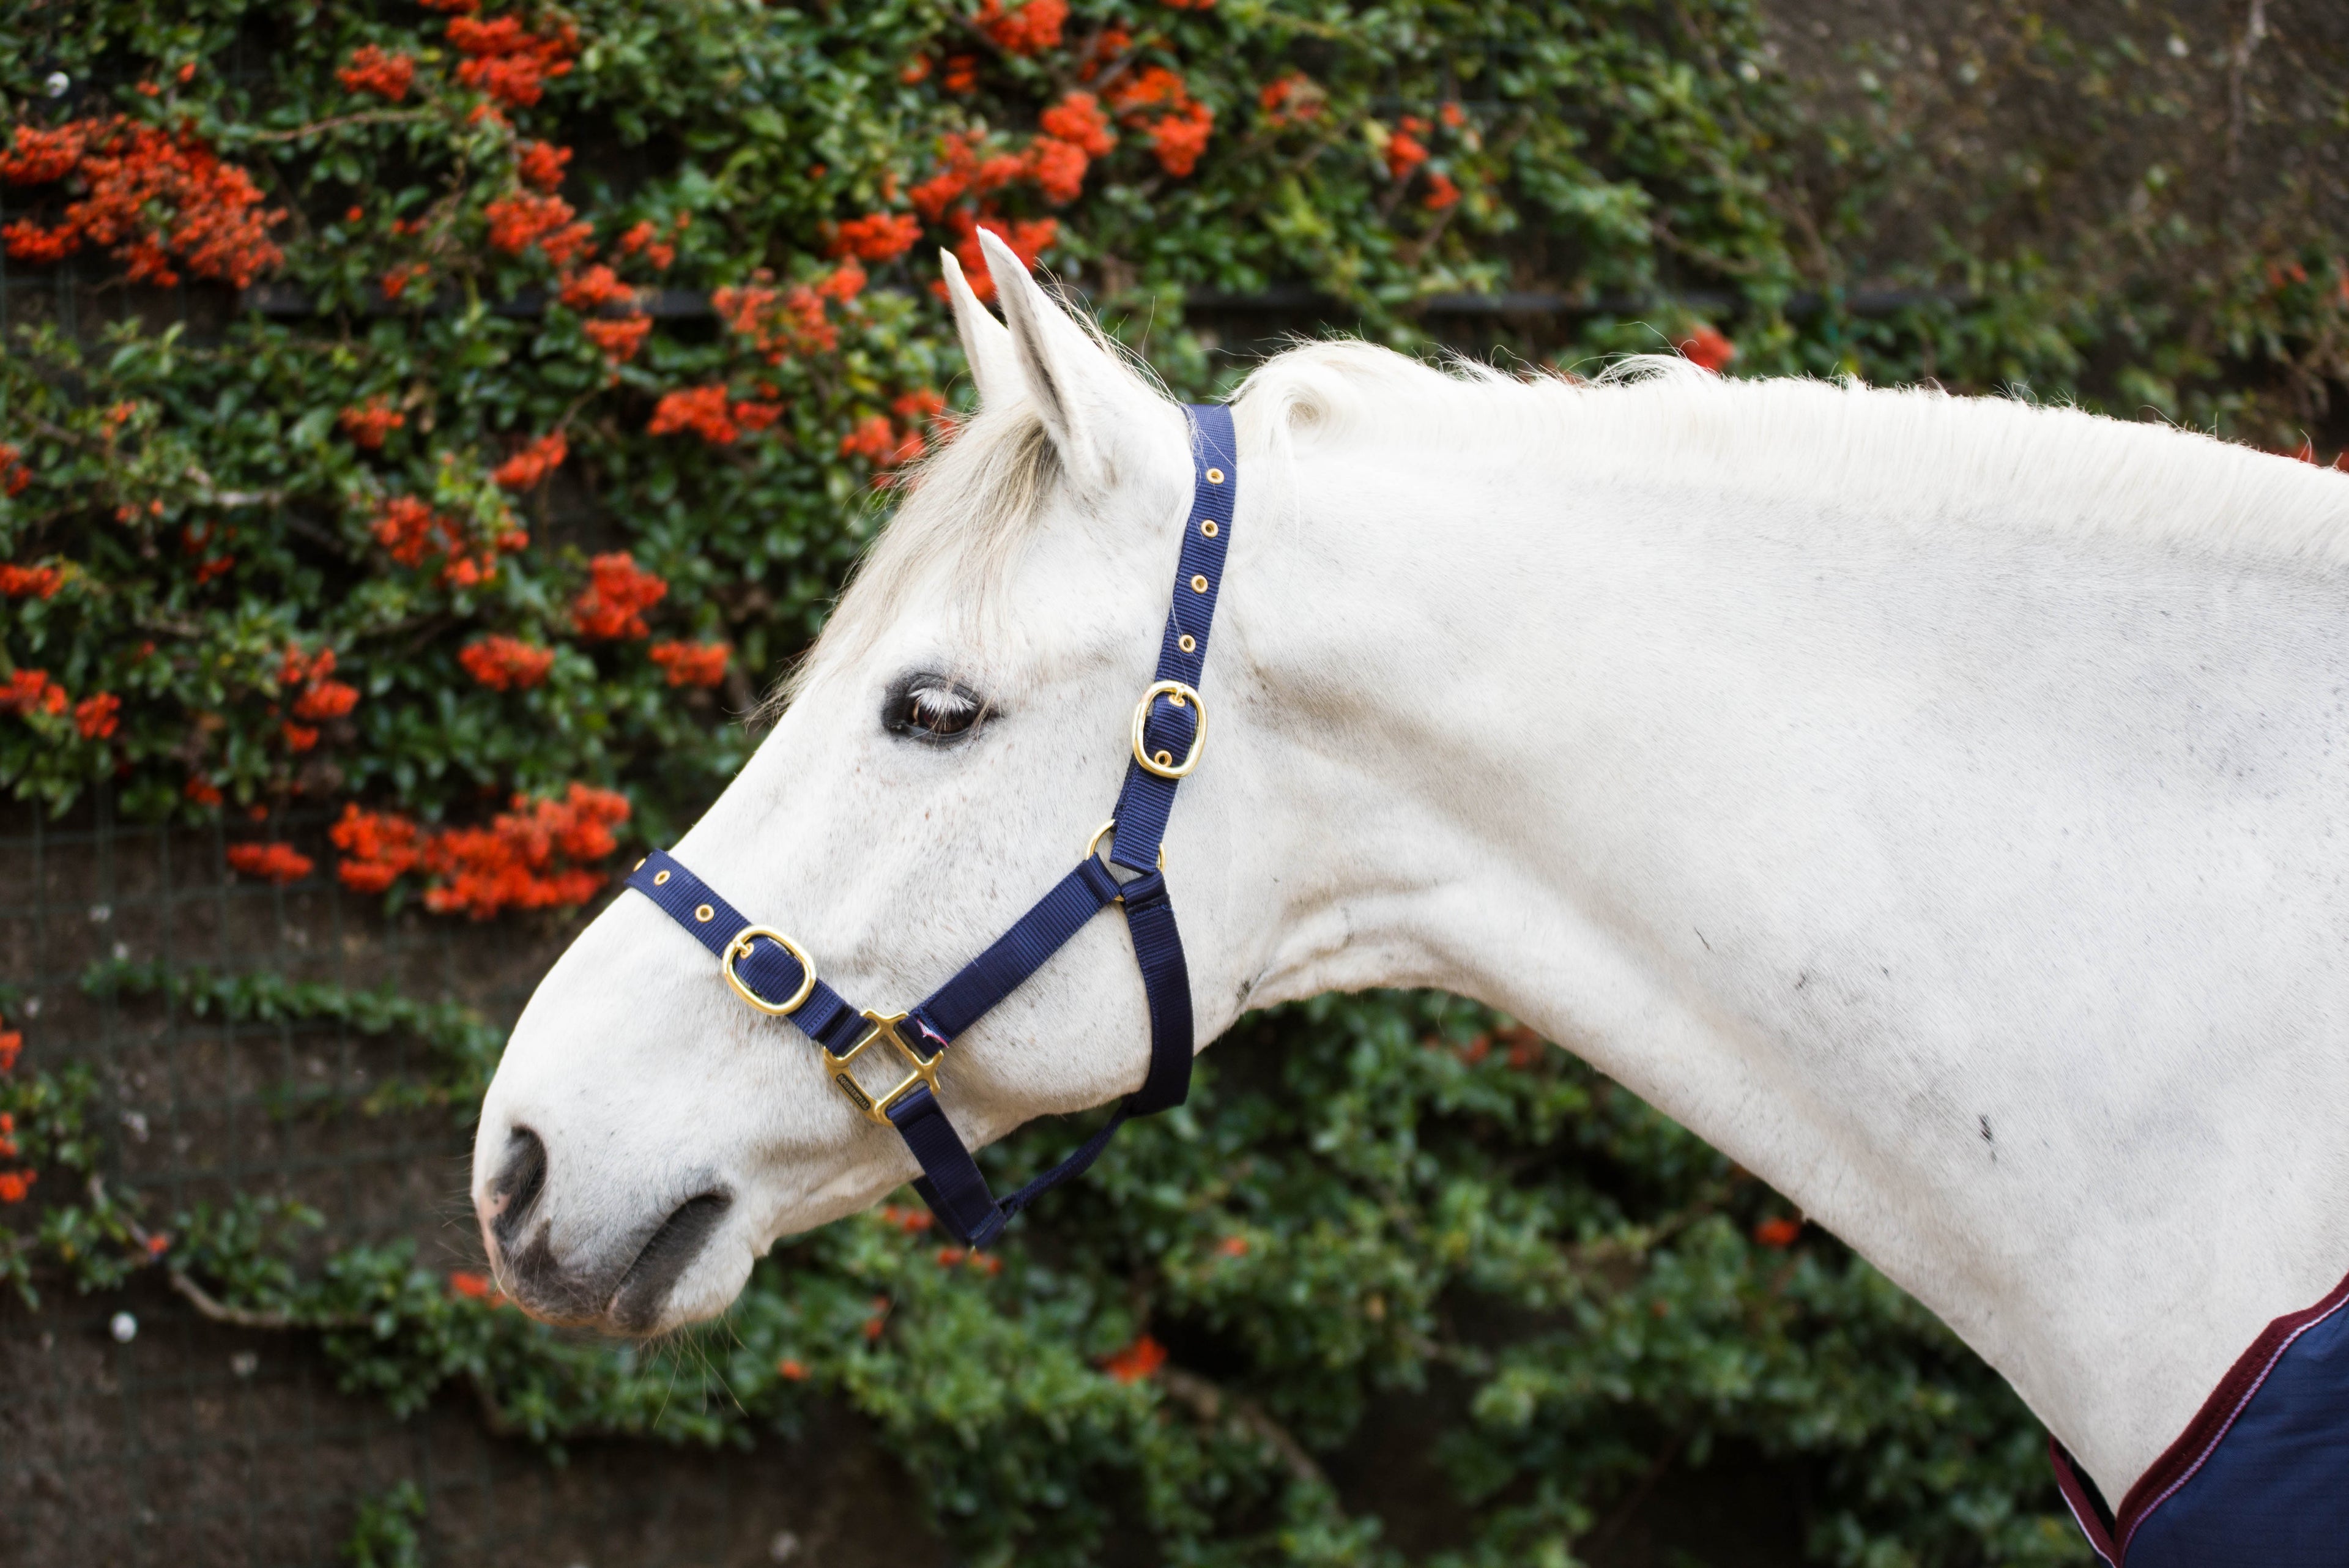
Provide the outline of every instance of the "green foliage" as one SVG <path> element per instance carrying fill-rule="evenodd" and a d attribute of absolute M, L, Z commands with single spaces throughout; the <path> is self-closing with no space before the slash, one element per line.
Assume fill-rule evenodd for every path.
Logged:
<path fill-rule="evenodd" d="M 40 1305 L 33 1272 L 39 1258 L 54 1260 L 82 1293 L 117 1287 L 150 1259 L 135 1198 L 110 1190 L 99 1175 L 106 1147 L 95 1126 L 94 1103 L 99 1097 L 97 1075 L 87 1064 L 74 1063 L 57 1072 L 0 1074 L 0 1202 L 13 1207 L 36 1196 L 48 1201 L 32 1205 L 38 1221 L 30 1231 L 0 1226 L 0 1279 L 13 1285 L 28 1307 Z"/>
<path fill-rule="evenodd" d="M 371 1114 L 429 1105 L 459 1106 L 469 1125 L 502 1051 L 505 1034 L 471 1010 L 453 1002 L 420 1002 L 398 994 L 389 983 L 367 991 L 293 980 L 268 971 L 225 975 L 197 966 L 172 967 L 159 961 L 109 960 L 93 964 L 81 979 L 84 991 L 96 996 L 160 996 L 195 1018 L 219 1017 L 232 1023 L 333 1023 L 370 1037 L 401 1033 L 433 1051 L 437 1071 L 426 1078 L 398 1078 L 367 1096 L 361 1107 Z M 314 1105 L 320 1092 L 313 1091 L 301 1103 Z"/>
<path fill-rule="evenodd" d="M 1557 363 L 1666 346 L 1713 313 L 1736 328 L 1739 369 L 2004 386 L 2236 426 L 2273 443 L 2340 373 L 2345 292 L 2331 235 L 2234 237 L 2145 171 L 2126 214 L 2054 251 L 2028 224 L 1989 244 L 2037 176 L 1981 180 L 1889 276 L 1923 291 L 1890 317 L 1857 317 L 1845 296 L 1877 277 L 1876 213 L 1944 178 L 1945 150 L 1883 93 L 1820 109 L 1781 74 L 1747 0 L 1432 0 L 1366 8 L 1330 0 L 1074 0 L 1057 42 L 1030 47 L 944 0 L 790 7 L 718 0 L 512 14 L 567 67 L 526 94 L 485 95 L 449 16 L 409 7 L 69 0 L 0 15 L 0 119 L 37 130 L 122 117 L 185 134 L 254 176 L 276 220 L 267 281 L 310 302 L 307 317 L 228 311 L 222 272 L 174 254 L 229 323 L 206 336 L 134 307 L 95 338 L 22 327 L 0 351 L 0 554 L 12 576 L 0 665 L 0 785 L 60 813 L 101 780 L 140 819 L 341 802 L 455 826 L 582 781 L 626 792 L 644 839 L 668 840 L 748 754 L 739 714 L 813 632 L 907 456 L 961 368 L 931 263 L 984 220 L 1045 257 L 1182 393 L 1214 392 L 1236 373 L 1185 320 L 1186 295 L 1305 284 L 1399 347 L 1423 348 L 1430 296 L 1546 287 L 1588 306 L 1544 353 Z M 1402 1555 L 1371 1506 L 1327 1479 L 1400 1407 L 1436 1410 L 1419 1459 L 1460 1515 L 1444 1568 L 1577 1561 L 1663 1469 L 1754 1449 L 1808 1477 L 1815 1558 L 1855 1568 L 2085 1561 L 2055 1506 L 2028 1414 L 1925 1313 L 1824 1236 L 1770 1245 L 1782 1203 L 1634 1097 L 1459 1002 L 1377 995 L 1255 1018 L 1206 1061 L 1190 1106 L 1146 1124 L 981 1262 L 954 1255 L 902 1210 L 861 1217 L 779 1249 L 721 1327 L 655 1347 L 586 1342 L 523 1320 L 474 1275 L 428 1271 L 407 1244 L 350 1246 L 301 1205 L 244 1197 L 153 1229 L 137 1196 L 108 1188 L 88 1068 L 0 1076 L 30 1195 L 0 1210 L 0 1268 L 31 1303 L 36 1266 L 100 1290 L 152 1263 L 248 1327 L 315 1334 L 347 1387 L 409 1413 L 453 1390 L 552 1455 L 587 1435 L 716 1445 L 795 1432 L 815 1397 L 861 1410 L 972 1563 L 1081 1563 L 1137 1521 L 1170 1564 L 1392 1563 Z M 116 961 L 85 985 L 235 1023 L 323 1024 L 420 1043 L 428 1066 L 350 1106 L 289 1085 L 287 1115 L 471 1105 L 496 1055 L 497 1032 L 460 1008 L 303 981 Z M 2021 20 L 2013 78 L 2080 77 L 2097 100 L 2161 113 L 2141 52 L 2078 36 Z M 417 1559 L 422 1499 L 407 1488 L 367 1503 L 345 1555 L 364 1565 Z M 1067 188 L 1039 174 L 1050 117 L 1091 91 L 1112 140 Z M 585 613 L 595 559 L 622 554 L 667 586 L 641 632 Z M 1041 1168 L 1078 1135 L 1046 1125 L 985 1155 L 1000 1180 Z M 488 683 L 466 659 L 493 635 L 547 656 L 536 680 Z M 10 220 L 57 225 L 78 190 L 55 181 L 6 190 Z M 664 643 L 728 646 L 714 688 L 652 657 Z M 397 97 L 347 79 L 366 47 L 415 65 Z M 911 223 L 925 244 L 841 254 L 874 218 Z M 2145 257 L 2205 256 L 2190 285 L 2164 282 Z M 355 700 L 321 704 L 323 650 Z M 511 464 L 559 435 L 560 465 Z"/>
<path fill-rule="evenodd" d="M 313 1267 L 296 1265 L 319 1219 L 296 1206 L 254 1200 L 177 1216 L 168 1262 L 248 1323 L 316 1332 L 345 1386 L 409 1414 L 456 1384 L 493 1424 L 549 1451 L 590 1435 L 714 1446 L 796 1432 L 818 1395 L 859 1409 L 922 1487 L 930 1513 L 975 1563 L 1090 1563 L 1120 1523 L 1139 1518 L 1171 1562 L 1398 1563 L 1375 1515 L 1350 1509 L 1315 1461 L 1372 1436 L 1384 1399 L 1438 1391 L 1453 1416 L 1424 1442 L 1425 1486 L 1448 1492 L 1470 1523 L 1445 1567 L 1569 1561 L 1653 1468 L 1702 1463 L 1724 1441 L 1804 1467 L 1814 1479 L 1813 1551 L 1822 1563 L 2080 1563 L 2084 1550 L 2054 1507 L 2038 1429 L 2006 1386 L 1875 1271 L 1815 1232 L 1788 1246 L 1754 1238 L 1780 1200 L 1662 1116 L 1506 1021 L 1445 999 L 1372 994 L 1258 1016 L 1206 1059 L 1190 1106 L 1133 1127 L 1087 1182 L 1030 1215 L 986 1259 L 940 1245 L 920 1210 L 891 1206 L 788 1244 L 764 1262 L 724 1323 L 652 1346 L 585 1340 L 523 1318 L 481 1276 L 421 1269 L 409 1242 L 341 1248 Z M 982 1157 L 1004 1182 L 1057 1158 L 1077 1131 L 1033 1127 Z M 1142 1345 L 1173 1346 L 1171 1368 L 1134 1356 Z M 235 992 L 206 979 L 186 994 Z"/>
<path fill-rule="evenodd" d="M 416 1483 L 404 1480 L 381 1496 L 362 1504 L 353 1532 L 341 1551 L 343 1558 L 354 1568 L 422 1568 L 422 1541 L 418 1526 L 427 1514 L 426 1501 Z"/>

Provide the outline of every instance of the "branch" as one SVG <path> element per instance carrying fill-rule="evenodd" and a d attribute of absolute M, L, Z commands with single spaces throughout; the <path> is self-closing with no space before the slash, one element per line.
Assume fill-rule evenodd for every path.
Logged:
<path fill-rule="evenodd" d="M 364 1327 L 369 1320 L 363 1316 L 299 1317 L 283 1311 L 262 1311 L 228 1305 L 212 1296 L 185 1272 L 174 1267 L 169 1273 L 172 1288 L 209 1320 L 251 1329 L 280 1331 Z M 513 1420 L 499 1405 L 488 1380 L 477 1372 L 467 1376 L 485 1428 L 495 1438 L 529 1437 L 524 1426 Z M 564 1438 L 585 1438 L 633 1435 L 605 1426 L 582 1427 L 563 1431 Z"/>
<path fill-rule="evenodd" d="M 502 1438 L 523 1434 L 523 1429 L 509 1417 L 498 1404 L 489 1381 L 478 1372 L 469 1374 L 468 1380 L 476 1398 L 484 1427 L 492 1436 Z"/>
<path fill-rule="evenodd" d="M 230 1305 L 213 1297 L 183 1271 L 176 1267 L 168 1271 L 171 1287 L 207 1319 L 247 1328 L 275 1330 L 359 1326 L 366 1320 L 354 1318 L 303 1319 L 283 1311 L 264 1311 Z"/>
<path fill-rule="evenodd" d="M 218 490 L 211 474 L 200 465 L 189 464 L 181 470 L 181 477 L 197 487 L 197 504 L 223 508 L 233 508 L 259 505 L 274 506 L 283 504 L 287 493 L 281 488 L 253 491 Z"/>
<path fill-rule="evenodd" d="M 364 111 L 330 119 L 291 130 L 277 131 L 255 131 L 242 139 L 247 142 L 268 142 L 290 140 L 347 126 L 370 123 L 412 122 L 430 118 L 429 111 L 423 109 L 403 110 L 380 109 Z"/>
<path fill-rule="evenodd" d="M 1162 1368 L 1156 1377 L 1168 1395 L 1189 1407 L 1203 1422 L 1212 1423 L 1228 1416 L 1233 1424 L 1271 1447 L 1298 1482 L 1326 1489 L 1330 1484 L 1318 1464 L 1293 1436 L 1250 1400 L 1229 1394 L 1206 1379 L 1171 1366 Z"/>
<path fill-rule="evenodd" d="M 2230 51 L 2228 80 L 2229 113 L 2226 138 L 2226 164 L 2230 187 L 2240 178 L 2242 143 L 2248 111 L 2246 79 L 2253 55 L 2267 35 L 2264 0 L 2251 0 L 2244 26 Z"/>
<path fill-rule="evenodd" d="M 169 616 L 138 615 L 133 618 L 133 624 L 142 630 L 161 632 L 171 636 L 198 640 L 210 635 L 210 628 L 197 622 Z"/>
<path fill-rule="evenodd" d="M 1405 271 L 1416 273 L 1422 261 L 1440 239 L 1461 202 L 1456 198 L 1454 202 L 1438 213 L 1433 224 L 1422 235 L 1408 241 L 1400 248 L 1398 258 Z"/>
<path fill-rule="evenodd" d="M 1689 1440 L 1685 1433 L 1672 1436 L 1655 1456 L 1635 1483 L 1607 1517 L 1588 1535 L 1573 1543 L 1578 1556 L 1596 1556 L 1610 1542 L 1647 1499 L 1681 1454 Z"/>

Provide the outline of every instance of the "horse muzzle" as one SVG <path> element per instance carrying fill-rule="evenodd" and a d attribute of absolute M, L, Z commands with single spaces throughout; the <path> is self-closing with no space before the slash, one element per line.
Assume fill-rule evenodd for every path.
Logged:
<path fill-rule="evenodd" d="M 543 1138 L 527 1126 L 510 1129 L 500 1165 L 476 1194 L 476 1209 L 490 1261 L 502 1291 L 530 1315 L 551 1323 L 592 1327 L 626 1335 L 641 1335 L 711 1314 L 704 1295 L 720 1308 L 740 1288 L 740 1279 L 729 1280 L 721 1293 L 708 1288 L 680 1290 L 698 1263 L 716 1262 L 712 1246 L 733 1209 L 733 1193 L 714 1180 L 678 1203 L 620 1226 L 558 1226 L 549 1193 L 549 1155 Z"/>

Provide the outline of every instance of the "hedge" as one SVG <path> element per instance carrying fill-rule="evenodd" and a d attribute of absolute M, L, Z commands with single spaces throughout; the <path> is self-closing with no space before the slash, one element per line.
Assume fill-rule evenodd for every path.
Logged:
<path fill-rule="evenodd" d="M 481 10 L 479 4 L 92 3 L 0 17 L 0 234 L 12 266 L 112 277 L 125 307 L 100 335 L 22 327 L 0 356 L 0 784 L 37 810 L 65 814 L 102 785 L 130 818 L 229 824 L 236 874 L 278 883 L 319 877 L 453 921 L 577 909 L 601 895 L 621 846 L 673 837 L 756 743 L 740 719 L 812 635 L 910 459 L 951 435 L 967 392 L 934 262 L 988 225 L 1056 272 L 1186 396 L 1227 390 L 1246 368 L 1190 321 L 1205 300 L 1299 288 L 1399 348 L 1433 344 L 1431 301 L 1547 289 L 1559 327 L 1507 339 L 1557 367 L 1672 344 L 1726 373 L 1922 374 L 2198 420 L 2288 447 L 2310 396 L 2337 380 L 2349 278 L 2323 235 L 2210 253 L 2191 279 L 1939 244 L 1909 258 L 1889 316 L 1853 308 L 1870 199 L 1914 151 L 1802 101 L 1746 0 L 1348 4 L 1341 0 L 898 0 L 766 7 L 736 0 Z M 1499 1018 L 1444 999 L 1382 995 L 1283 1011 L 1209 1058 L 1192 1107 L 1144 1128 L 993 1259 L 960 1257 L 894 1208 L 780 1248 L 695 1366 L 559 1338 L 521 1321 L 477 1275 L 432 1276 L 399 1248 L 345 1247 L 306 1268 L 301 1210 L 259 1202 L 165 1217 L 75 1180 L 103 1163 L 87 1071 L 22 1069 L 0 1033 L 0 1262 L 26 1296 L 165 1266 L 218 1306 L 317 1334 L 349 1384 L 406 1411 L 463 1379 L 510 1429 L 553 1449 L 590 1431 L 713 1444 L 789 1431 L 818 1394 L 865 1412 L 972 1562 L 1088 1563 L 1118 1521 L 1143 1521 L 1165 1562 L 1397 1562 L 1374 1511 L 1346 1507 L 1322 1470 L 1384 1390 L 1433 1388 L 1450 1413 L 1428 1452 L 1474 1526 L 1430 1562 L 1566 1563 L 1603 1540 L 1659 1473 L 1733 1441 L 1809 1468 L 1813 1555 L 1847 1564 L 2084 1562 L 2044 1475 L 2037 1431 L 2012 1395 L 1901 1293 L 1677 1127 Z M 416 1037 L 439 1065 L 346 1115 L 470 1101 L 494 1057 L 496 1031 L 477 1018 L 393 995 L 114 965 L 90 986 Z M 2145 55 L 2034 33 L 2056 69 L 2116 69 Z M 1044 1127 L 989 1155 L 1002 1172 L 1040 1166 L 1071 1135 Z M 305 852 L 277 825 L 321 807 L 335 815 L 330 857 Z M 207 300 L 216 333 L 159 321 Z"/>

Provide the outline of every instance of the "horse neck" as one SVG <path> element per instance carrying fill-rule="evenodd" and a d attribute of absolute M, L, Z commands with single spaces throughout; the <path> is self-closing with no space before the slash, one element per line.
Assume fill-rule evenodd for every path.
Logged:
<path fill-rule="evenodd" d="M 2300 937 L 2252 950 L 2274 889 L 2231 886 L 2183 914 L 2162 902 L 2206 869 L 2176 864 L 2183 834 L 2224 862 L 2244 836 L 2207 793 L 2116 825 L 2108 791 L 2150 757 L 2141 674 L 2171 659 L 2233 679 L 2209 642 L 2209 585 L 2173 551 L 1937 524 L 1933 535 L 1733 491 L 1622 482 L 1582 489 L 1538 461 L 1305 449 L 1283 475 L 1285 519 L 1235 573 L 1234 640 L 1260 696 L 1268 759 L 1235 823 L 1238 863 L 1282 867 L 1278 884 L 1250 891 L 1258 938 L 1237 992 L 1257 1005 L 1328 989 L 1431 984 L 1485 1000 L 1537 1026 L 1759 1174 L 1934 1310 L 2009 1380 L 2114 1497 L 2127 1489 L 2266 1319 L 2316 1299 L 2349 1262 L 2335 1246 L 2349 1184 L 2331 1133 L 2349 1101 L 2323 1035 L 2349 1020 L 2349 999 L 2329 993 L 2287 1017 L 2261 991 L 2301 992 L 2349 924 L 2310 884 Z M 2273 618 L 2317 616 L 2286 579 L 2249 572 L 2228 590 Z M 2206 1048 L 2221 1010 L 2269 1054 L 2258 1069 L 2216 1073 Z M 2267 1159 L 2252 1158 L 2230 1129 L 2257 1125 Z M 2313 663 L 2337 673 L 2340 649 L 2311 644 Z M 2278 1074 L 2303 1087 L 2277 1104 Z"/>

